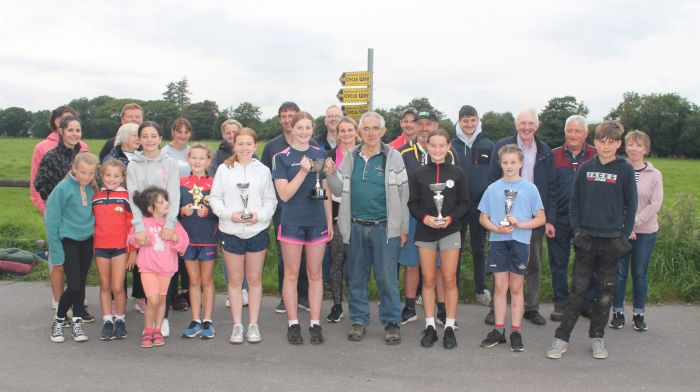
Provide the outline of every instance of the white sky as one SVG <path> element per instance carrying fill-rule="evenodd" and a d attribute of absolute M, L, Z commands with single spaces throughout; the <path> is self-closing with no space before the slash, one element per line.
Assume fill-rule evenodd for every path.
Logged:
<path fill-rule="evenodd" d="M 0 23 L 0 107 L 20 106 L 30 110 L 52 109 L 75 98 L 108 95 L 118 98 L 160 99 L 167 83 L 189 77 L 193 102 L 209 99 L 216 101 L 221 109 L 249 101 L 263 108 L 263 118 L 274 116 L 281 101 L 293 100 L 316 117 L 335 102 L 341 72 L 367 69 L 367 48 L 374 48 L 375 106 L 388 109 L 426 95 L 436 107 L 454 119 L 461 104 L 472 104 L 482 113 L 489 111 L 515 111 L 526 104 L 541 110 L 550 98 L 573 94 L 591 108 L 590 120 L 598 121 L 620 102 L 625 91 L 648 93 L 674 92 L 700 104 L 700 50 L 700 1 L 535 1 L 376 1 L 354 0 L 338 1 L 129 1 L 0 1 L 4 21 Z"/>

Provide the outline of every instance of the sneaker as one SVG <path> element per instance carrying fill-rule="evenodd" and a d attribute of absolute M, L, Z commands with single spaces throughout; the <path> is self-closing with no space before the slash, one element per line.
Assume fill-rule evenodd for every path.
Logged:
<path fill-rule="evenodd" d="M 585 318 L 591 319 L 592 315 L 592 309 L 587 308 L 583 308 L 585 309 L 582 309 L 580 315 Z"/>
<path fill-rule="evenodd" d="M 262 340 L 260 335 L 259 328 L 257 324 L 249 324 L 248 327 L 246 335 L 246 340 L 250 343 L 254 344 L 259 342 Z"/>
<path fill-rule="evenodd" d="M 310 306 L 307 298 L 303 297 L 300 297 L 298 300 L 298 308 L 299 308 L 308 312 L 309 310 L 310 312 Z"/>
<path fill-rule="evenodd" d="M 443 347 L 446 349 L 453 349 L 457 347 L 457 343 L 456 338 L 453 327 L 447 327 L 444 332 L 443 341 Z"/>
<path fill-rule="evenodd" d="M 280 300 L 279 304 L 276 306 L 275 311 L 277 313 L 281 313 L 279 314 L 286 313 L 286 309 L 283 300 Z"/>
<path fill-rule="evenodd" d="M 177 296 L 172 302 L 171 304 L 171 308 L 176 311 L 184 311 L 182 312 L 189 310 L 189 306 L 186 300 L 181 296 Z"/>
<path fill-rule="evenodd" d="M 88 312 L 86 307 L 84 310 L 82 319 L 84 323 L 91 323 L 95 321 L 95 318 L 89 313 Z"/>
<path fill-rule="evenodd" d="M 249 297 L 248 290 L 246 289 L 242 289 L 242 305 L 244 306 L 248 306 L 249 302 Z"/>
<path fill-rule="evenodd" d="M 485 324 L 490 325 L 495 325 L 495 316 L 493 308 L 492 310 L 491 308 L 489 312 L 487 315 L 484 320 Z"/>
<path fill-rule="evenodd" d="M 634 329 L 640 332 L 646 331 L 648 328 L 645 322 L 643 314 L 637 314 L 633 315 L 633 320 L 632 325 Z"/>
<path fill-rule="evenodd" d="M 568 346 L 568 342 L 557 338 L 554 338 L 550 347 L 546 352 L 546 356 L 551 359 L 557 359 L 561 358 L 563 354 L 567 351 Z"/>
<path fill-rule="evenodd" d="M 432 347 L 434 344 L 438 339 L 437 333 L 435 329 L 432 325 L 429 325 L 423 332 L 423 336 L 420 342 L 420 346 L 427 348 Z"/>
<path fill-rule="evenodd" d="M 608 352 L 605 347 L 603 338 L 591 338 L 592 352 L 592 356 L 597 359 L 604 359 L 608 358 Z"/>
<path fill-rule="evenodd" d="M 401 318 L 401 325 L 405 325 L 416 320 L 417 320 L 417 315 L 415 309 L 415 308 L 408 307 L 404 307 L 402 311 Z"/>
<path fill-rule="evenodd" d="M 182 336 L 184 338 L 193 338 L 202 333 L 203 327 L 202 323 L 198 322 L 199 321 L 192 320 L 188 327 L 183 331 Z"/>
<path fill-rule="evenodd" d="M 556 306 L 550 315 L 550 320 L 554 322 L 561 322 L 562 316 L 563 318 L 564 309 Z"/>
<path fill-rule="evenodd" d="M 622 329 L 625 324 L 625 318 L 623 313 L 621 312 L 613 312 L 612 318 L 610 321 L 608 326 L 613 329 Z"/>
<path fill-rule="evenodd" d="M 534 324 L 537 325 L 545 325 L 546 321 L 544 317 L 536 310 L 531 310 L 529 311 L 525 311 L 523 315 L 523 318 L 529 320 Z"/>
<path fill-rule="evenodd" d="M 241 325 L 234 325 L 229 341 L 230 343 L 235 344 L 242 344 L 243 342 L 243 326 Z"/>
<path fill-rule="evenodd" d="M 322 327 L 319 325 L 314 325 L 309 328 L 310 336 L 310 344 L 314 345 L 318 345 L 324 343 L 324 338 L 322 334 Z"/>
<path fill-rule="evenodd" d="M 63 322 L 57 319 L 54 319 L 52 326 L 50 338 L 51 341 L 55 343 L 61 343 L 65 341 L 65 339 L 62 328 L 63 328 Z"/>
<path fill-rule="evenodd" d="M 71 326 L 71 324 L 67 317 L 61 322 L 61 327 L 64 328 L 70 328 Z"/>
<path fill-rule="evenodd" d="M 362 341 L 364 336 L 366 332 L 366 330 L 364 326 L 360 324 L 353 324 L 351 329 L 348 333 L 347 338 L 350 341 L 357 342 Z"/>
<path fill-rule="evenodd" d="M 103 327 L 101 333 L 100 339 L 104 341 L 109 341 L 115 338 L 114 334 L 115 328 L 115 324 L 111 321 L 106 321 L 103 323 Z"/>
<path fill-rule="evenodd" d="M 525 348 L 522 341 L 522 337 L 520 333 L 516 330 L 517 331 L 512 331 L 510 335 L 510 350 L 513 352 L 524 352 Z"/>
<path fill-rule="evenodd" d="M 202 323 L 201 339 L 213 339 L 215 336 L 215 329 L 213 325 L 213 322 L 207 321 L 206 321 Z"/>
<path fill-rule="evenodd" d="M 125 320 L 117 319 L 115 322 L 115 328 L 114 335 L 116 339 L 125 339 L 127 336 L 127 332 L 125 324 Z"/>
<path fill-rule="evenodd" d="M 230 308 L 231 304 L 230 306 L 230 300 L 228 294 L 226 297 L 225 303 L 225 307 Z"/>
<path fill-rule="evenodd" d="M 327 317 L 326 316 L 326 321 L 331 323 L 335 323 L 340 322 L 343 316 L 343 309 L 342 304 L 335 304 L 331 309 L 331 311 Z"/>
<path fill-rule="evenodd" d="M 140 313 L 143 314 L 145 314 L 145 310 L 147 305 L 145 299 L 141 298 L 137 299 L 136 299 L 134 306 L 134 309 Z"/>
<path fill-rule="evenodd" d="M 487 335 L 486 339 L 482 340 L 480 344 L 481 347 L 488 348 L 494 347 L 500 344 L 506 343 L 506 337 L 496 329 L 494 329 Z"/>
<path fill-rule="evenodd" d="M 385 327 L 384 332 L 385 330 L 384 336 L 385 344 L 390 345 L 396 345 L 401 342 L 400 331 L 400 327 L 397 323 L 392 321 L 388 323 Z"/>
<path fill-rule="evenodd" d="M 83 322 L 82 319 L 77 319 L 77 320 L 73 322 L 72 329 L 72 333 L 74 341 L 79 342 L 84 342 L 88 340 L 88 338 L 84 331 L 82 327 Z"/>
<path fill-rule="evenodd" d="M 161 333 L 162 337 L 169 337 L 170 333 L 170 329 L 169 320 L 166 318 L 164 318 L 161 327 Z"/>
<path fill-rule="evenodd" d="M 446 313 L 444 312 L 438 312 L 438 313 L 435 320 L 437 325 L 444 327 L 446 323 Z M 453 327 L 454 331 L 459 330 L 459 325 L 456 319 Z"/>
<path fill-rule="evenodd" d="M 417 305 L 423 306 L 423 300 L 422 295 L 418 294 L 420 295 L 417 295 L 415 304 Z"/>
<path fill-rule="evenodd" d="M 294 324 L 288 327 L 288 332 L 287 337 L 289 344 L 295 345 L 299 345 L 303 344 L 303 338 L 301 334 L 301 329 L 299 324 Z"/>
<path fill-rule="evenodd" d="M 491 300 L 491 294 L 489 290 L 488 289 L 484 289 L 482 294 L 478 294 L 477 293 L 475 298 L 477 303 L 484 306 L 490 306 Z"/>

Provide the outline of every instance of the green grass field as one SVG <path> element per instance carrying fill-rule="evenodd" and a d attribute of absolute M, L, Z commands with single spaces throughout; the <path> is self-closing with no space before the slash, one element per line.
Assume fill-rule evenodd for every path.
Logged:
<path fill-rule="evenodd" d="M 650 267 L 649 300 L 655 302 L 682 300 L 696 302 L 700 300 L 700 232 L 696 229 L 698 220 L 695 214 L 695 203 L 700 197 L 700 181 L 692 179 L 700 170 L 700 160 L 652 159 L 653 164 L 663 173 L 665 197 L 658 243 Z M 30 250 L 35 250 L 34 240 L 45 238 L 41 216 L 32 206 L 26 188 L 0 188 L 0 206 L 4 207 L 0 219 L 0 247 L 19 247 Z M 16 139 L 0 138 L 0 179 L 28 179 L 33 148 L 39 140 L 24 138 Z M 275 245 L 270 245 L 264 269 L 264 291 L 269 294 L 277 294 L 277 253 Z M 461 271 L 461 299 L 471 301 L 474 294 L 470 251 L 465 251 Z M 551 299 L 551 278 L 546 253 L 542 264 L 542 298 L 546 301 Z M 47 265 L 39 265 L 30 275 L 23 277 L 0 275 L 0 278 L 27 280 L 47 280 Z M 86 140 L 92 152 L 99 152 L 104 142 L 100 140 Z M 217 267 L 216 284 L 218 289 L 225 289 L 221 269 Z M 94 267 L 89 278 L 89 284 L 97 284 Z M 213 150 L 218 147 L 219 141 L 205 141 Z M 371 295 L 376 296 L 376 287 L 371 284 Z M 259 156 L 265 143 L 258 143 Z"/>

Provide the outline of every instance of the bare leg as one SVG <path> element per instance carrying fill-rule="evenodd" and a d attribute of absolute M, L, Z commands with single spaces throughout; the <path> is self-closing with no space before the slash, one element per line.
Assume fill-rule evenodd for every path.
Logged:
<path fill-rule="evenodd" d="M 228 274 L 228 283 L 227 287 L 230 304 L 230 309 L 233 322 L 233 325 L 242 324 L 242 286 L 244 270 L 244 255 L 239 255 L 225 251 L 224 252 L 224 260 Z"/>
<path fill-rule="evenodd" d="M 495 293 L 493 298 L 495 321 L 495 325 L 504 325 L 507 302 L 507 295 L 509 284 L 509 272 L 494 272 L 495 288 Z"/>
<path fill-rule="evenodd" d="M 421 267 L 421 271 L 423 278 L 423 284 L 422 289 L 424 316 L 427 318 L 435 316 L 435 289 L 437 268 L 436 267 L 436 258 L 437 252 L 432 249 L 422 247 L 418 247 L 419 258 Z"/>
<path fill-rule="evenodd" d="M 189 278 L 189 293 L 191 309 L 192 319 L 201 321 L 202 285 L 201 287 L 200 264 L 199 260 L 186 260 L 185 263 L 186 268 Z"/>
<path fill-rule="evenodd" d="M 249 324 L 257 324 L 260 310 L 262 295 L 262 273 L 266 254 L 266 250 L 253 253 L 247 253 L 245 257 L 245 271 L 248 284 L 249 298 Z"/>
<path fill-rule="evenodd" d="M 286 309 L 288 320 L 297 320 L 297 303 L 298 305 L 297 288 L 298 278 L 301 261 L 302 245 L 293 244 L 284 242 L 280 242 L 284 262 L 283 295 L 283 299 Z"/>
<path fill-rule="evenodd" d="M 456 282 L 456 274 L 458 263 L 459 249 L 451 249 L 447 250 L 441 251 L 441 279 L 444 292 L 444 296 L 446 307 L 446 317 L 452 319 L 456 318 L 456 314 L 458 301 L 458 290 Z"/>
<path fill-rule="evenodd" d="M 126 266 L 128 255 L 124 254 L 119 256 L 112 258 L 111 265 L 111 286 L 116 313 L 119 315 L 125 314 L 126 302 L 126 295 L 124 283 L 126 272 Z"/>
<path fill-rule="evenodd" d="M 99 296 L 102 314 L 103 315 L 111 315 L 112 293 L 112 289 L 111 285 L 112 281 L 110 260 L 105 258 L 96 257 L 96 263 L 98 271 L 100 285 Z"/>
<path fill-rule="evenodd" d="M 58 302 L 64 290 L 64 270 L 63 265 L 53 265 L 51 269 L 50 276 L 50 282 L 52 290 L 53 299 Z"/>
<path fill-rule="evenodd" d="M 509 283 L 511 298 L 511 318 L 513 326 L 519 326 L 521 325 L 524 309 L 524 302 L 523 285 L 524 277 L 510 272 Z"/>
<path fill-rule="evenodd" d="M 306 254 L 306 268 L 309 285 L 308 294 L 310 306 L 310 320 L 320 320 L 320 316 L 322 304 L 323 296 L 322 265 L 326 244 L 322 243 L 323 244 L 307 245 L 305 246 Z"/>
<path fill-rule="evenodd" d="M 202 292 L 202 298 L 204 313 L 204 319 L 211 320 L 214 305 L 215 295 L 215 291 L 213 277 L 214 261 L 205 261 L 199 263 Z"/>

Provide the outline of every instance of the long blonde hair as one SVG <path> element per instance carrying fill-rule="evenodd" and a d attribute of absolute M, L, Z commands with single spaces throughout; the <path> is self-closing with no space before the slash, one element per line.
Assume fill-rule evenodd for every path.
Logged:
<path fill-rule="evenodd" d="M 240 129 L 235 133 L 233 142 L 233 146 L 235 146 L 236 139 L 240 136 L 251 136 L 256 144 L 257 142 L 257 135 L 255 131 L 251 128 L 246 127 Z M 225 161 L 226 167 L 230 168 L 234 166 L 234 163 L 238 161 L 234 150 L 232 155 L 227 159 Z"/>

